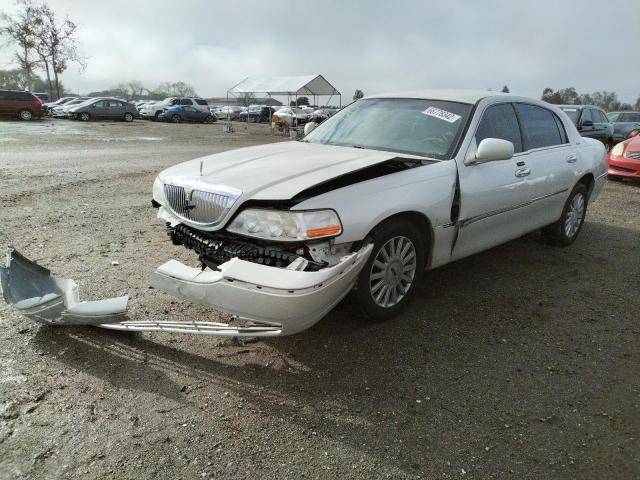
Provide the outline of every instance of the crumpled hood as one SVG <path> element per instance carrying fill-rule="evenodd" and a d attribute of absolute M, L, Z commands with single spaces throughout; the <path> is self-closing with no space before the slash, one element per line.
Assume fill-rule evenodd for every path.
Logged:
<path fill-rule="evenodd" d="M 305 189 L 334 178 L 384 161 L 400 155 L 394 153 L 300 142 L 283 142 L 233 150 L 200 158 L 170 167 L 159 174 L 162 182 L 185 186 L 189 184 L 210 185 L 214 191 L 218 185 L 242 192 L 239 203 L 249 200 L 288 200 Z M 422 158 L 402 154 L 407 158 Z M 202 162 L 202 176 L 200 173 Z"/>

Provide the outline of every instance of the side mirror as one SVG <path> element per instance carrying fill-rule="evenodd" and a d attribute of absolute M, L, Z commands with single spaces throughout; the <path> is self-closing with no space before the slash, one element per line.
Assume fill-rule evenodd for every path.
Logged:
<path fill-rule="evenodd" d="M 514 146 L 512 142 L 506 140 L 494 138 L 485 138 L 479 143 L 475 157 L 476 162 L 480 163 L 492 161 L 505 160 L 511 159 L 514 154 Z"/>
<path fill-rule="evenodd" d="M 318 125 L 318 123 L 314 122 L 310 122 L 306 124 L 304 128 L 304 134 L 306 135 L 312 132 Z"/>

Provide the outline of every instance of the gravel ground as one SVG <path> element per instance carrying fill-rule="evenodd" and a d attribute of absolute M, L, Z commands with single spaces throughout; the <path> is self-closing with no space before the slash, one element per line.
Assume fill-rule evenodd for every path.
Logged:
<path fill-rule="evenodd" d="M 232 345 L 216 338 L 155 334 L 127 334 L 86 327 L 60 328 L 38 326 L 0 305 L 0 479 L 24 479 L 363 478 L 523 478 L 640 479 L 640 296 L 640 184 L 608 182 L 599 200 L 591 206 L 579 240 L 566 250 L 548 246 L 535 233 L 429 273 L 415 300 L 399 319 L 374 325 L 353 318 L 341 305 L 314 328 L 300 335 Z M 221 125 L 174 125 L 137 121 L 131 124 L 54 121 L 24 123 L 0 121 L 0 245 L 11 243 L 28 257 L 79 283 L 83 300 L 129 294 L 132 319 L 217 319 L 217 313 L 182 302 L 149 288 L 149 275 L 170 257 L 194 264 L 193 254 L 170 243 L 149 204 L 152 182 L 159 169 L 212 152 L 279 140 L 262 125 L 238 126 L 236 134 L 223 134 Z"/>

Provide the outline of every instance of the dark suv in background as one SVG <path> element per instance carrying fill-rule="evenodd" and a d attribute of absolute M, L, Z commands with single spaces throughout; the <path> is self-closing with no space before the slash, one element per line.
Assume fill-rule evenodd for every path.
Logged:
<path fill-rule="evenodd" d="M 609 121 L 604 111 L 595 106 L 587 105 L 558 105 L 558 107 L 566 113 L 576 126 L 581 136 L 597 139 L 603 143 L 608 151 L 614 145 L 613 136 L 613 126 Z"/>
<path fill-rule="evenodd" d="M 42 101 L 31 93 L 26 91 L 8 90 L 0 90 L 0 116 L 16 117 L 22 120 L 27 121 L 43 116 Z"/>

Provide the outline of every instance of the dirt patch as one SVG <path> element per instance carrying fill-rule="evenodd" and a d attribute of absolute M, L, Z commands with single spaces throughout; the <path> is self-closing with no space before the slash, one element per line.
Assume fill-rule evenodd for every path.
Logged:
<path fill-rule="evenodd" d="M 608 182 L 599 200 L 591 206 L 579 240 L 567 249 L 548 247 L 535 233 L 429 273 L 407 312 L 393 322 L 369 325 L 353 318 L 346 307 L 339 307 L 315 327 L 300 335 L 228 346 L 216 338 L 144 334 L 124 334 L 89 328 L 43 328 L 0 306 L 0 478 L 520 478 L 637 478 L 640 474 L 640 296 L 640 184 Z M 217 319 L 217 313 L 175 299 L 149 288 L 149 274 L 170 257 L 194 264 L 190 252 L 171 245 L 150 204 L 152 182 L 157 172 L 169 165 L 226 149 L 282 140 L 260 125 L 239 126 L 234 134 L 222 134 L 222 125 L 45 121 L 0 123 L 0 245 L 11 243 L 28 256 L 80 284 L 82 298 L 95 299 L 129 293 L 132 319 Z"/>

